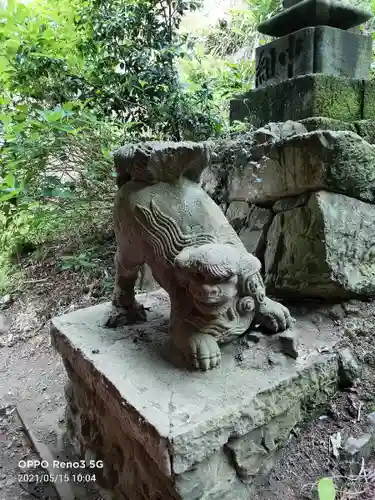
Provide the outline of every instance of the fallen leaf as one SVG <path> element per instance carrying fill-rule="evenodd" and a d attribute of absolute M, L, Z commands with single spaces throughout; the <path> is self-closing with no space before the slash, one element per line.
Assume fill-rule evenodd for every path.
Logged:
<path fill-rule="evenodd" d="M 319 500 L 335 500 L 336 496 L 336 489 L 333 480 L 330 478 L 326 477 L 319 480 L 318 487 Z"/>

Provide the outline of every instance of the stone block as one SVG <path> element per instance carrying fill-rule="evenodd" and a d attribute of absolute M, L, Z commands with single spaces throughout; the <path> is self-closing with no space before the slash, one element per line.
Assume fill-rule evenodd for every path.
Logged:
<path fill-rule="evenodd" d="M 251 163 L 241 175 L 243 182 L 241 191 L 244 196 L 247 188 L 246 201 L 257 204 L 266 204 L 287 197 L 295 196 L 309 192 L 324 189 L 343 194 L 371 203 L 375 203 L 375 192 L 373 186 L 375 182 L 375 146 L 368 143 L 356 134 L 346 131 L 317 131 L 292 137 L 275 143 L 269 148 L 268 158 L 264 158 L 253 167 Z M 234 170 L 232 175 L 237 175 Z"/>
<path fill-rule="evenodd" d="M 364 81 L 363 111 L 363 115 L 361 118 L 365 120 L 375 120 L 375 80 Z"/>
<path fill-rule="evenodd" d="M 253 185 L 261 182 L 261 178 L 257 176 L 257 173 L 260 169 L 260 165 L 258 162 L 250 161 L 233 168 L 228 174 L 228 200 L 230 203 L 234 201 L 239 202 L 248 202 L 250 197 L 249 190 Z"/>
<path fill-rule="evenodd" d="M 318 298 L 330 300 L 337 300 L 354 298 L 375 297 L 375 206 L 346 196 L 323 191 L 312 194 L 307 205 L 277 214 L 274 218 L 267 235 L 267 245 L 265 255 L 265 264 L 266 284 L 270 293 L 277 296 L 305 298 Z"/>
<path fill-rule="evenodd" d="M 346 440 L 343 446 L 344 457 L 348 460 L 350 460 L 357 464 L 361 463 L 368 460 L 372 454 L 375 448 L 375 432 L 371 433 L 369 432 L 362 435 L 358 438 L 351 436 Z"/>
<path fill-rule="evenodd" d="M 248 120 L 254 127 L 259 127 L 271 122 L 284 122 L 288 120 L 296 121 L 312 117 L 325 117 L 347 122 L 353 122 L 362 118 L 363 93 L 363 81 L 329 75 L 313 74 L 285 80 L 277 84 L 252 90 L 232 100 L 230 104 L 230 122 Z"/>
<path fill-rule="evenodd" d="M 310 118 L 303 119 L 299 121 L 307 130 L 309 132 L 320 130 L 341 131 L 350 131 L 358 134 L 357 127 L 357 122 L 353 123 L 343 122 L 344 121 L 323 117 L 312 117 Z"/>
<path fill-rule="evenodd" d="M 276 123 L 271 122 L 264 126 L 256 130 L 253 135 L 253 142 L 256 144 L 261 145 L 265 143 L 272 143 L 278 140 L 285 139 L 292 136 L 297 135 L 303 134 L 309 131 L 307 129 L 302 122 L 295 122 L 288 120 L 289 121 Z"/>
<path fill-rule="evenodd" d="M 375 119 L 373 120 L 361 120 L 357 122 L 354 123 L 354 124 L 356 128 L 356 133 L 362 137 L 365 141 L 371 144 L 375 144 Z"/>
<path fill-rule="evenodd" d="M 275 464 L 270 458 L 270 450 L 275 458 L 279 458 L 277 452 L 281 446 L 286 443 L 291 432 L 301 420 L 301 411 L 300 404 L 297 404 L 282 415 L 269 425 L 258 428 L 241 438 L 232 437 L 225 446 L 229 452 L 237 471 L 238 476 L 244 481 L 248 481 L 258 476 L 267 474 Z"/>
<path fill-rule="evenodd" d="M 272 211 L 275 213 L 278 213 L 293 209 L 302 206 L 306 205 L 310 199 L 311 193 L 306 193 L 296 197 L 289 197 L 283 198 L 275 202 L 272 207 Z"/>
<path fill-rule="evenodd" d="M 200 184 L 203 189 L 212 197 L 217 190 L 220 186 L 221 180 L 219 170 L 211 167 L 213 166 L 209 166 L 204 169 L 201 175 L 200 180 Z"/>
<path fill-rule="evenodd" d="M 252 205 L 249 212 L 247 219 L 238 232 L 239 236 L 247 251 L 255 255 L 263 262 L 267 232 L 272 221 L 273 215 L 272 210 L 267 208 L 263 208 Z"/>
<path fill-rule="evenodd" d="M 237 233 L 244 227 L 246 226 L 247 220 L 249 216 L 251 208 L 249 204 L 245 202 L 241 201 L 234 201 L 230 203 L 226 212 L 226 216 L 228 220 Z"/>
<path fill-rule="evenodd" d="M 202 498 L 234 500 L 249 500 L 255 477 L 268 471 L 274 462 L 277 453 L 287 442 L 292 428 L 299 423 L 312 403 L 326 403 L 337 392 L 338 362 L 334 349 L 341 337 L 332 331 L 333 323 L 329 318 L 317 327 L 312 317 L 297 315 L 296 331 L 303 354 L 296 361 L 280 353 L 274 337 L 262 336 L 257 344 L 245 349 L 240 363 L 236 358 L 237 344 L 223 347 L 221 367 L 210 372 L 200 373 L 181 370 L 168 361 L 168 347 L 167 336 L 169 305 L 165 292 L 160 291 L 137 296 L 138 300 L 148 309 L 148 322 L 110 331 L 101 326 L 111 304 L 102 304 L 53 319 L 52 336 L 53 344 L 62 357 L 70 379 L 71 387 L 67 392 L 69 433 L 81 457 L 104 460 L 104 469 L 97 475 L 99 484 L 110 497 L 119 500 L 197 500 Z M 323 346 L 330 352 L 320 353 Z M 268 362 L 271 352 L 273 363 Z"/>
<path fill-rule="evenodd" d="M 340 387 L 345 388 L 352 387 L 359 378 L 361 374 L 362 368 L 352 351 L 349 347 L 345 347 L 339 351 L 339 369 Z"/>
<path fill-rule="evenodd" d="M 228 173 L 234 168 L 242 168 L 243 165 L 246 165 L 251 158 L 251 151 L 253 143 L 253 133 L 244 133 L 232 138 L 224 139 L 213 142 L 211 146 L 211 164 L 204 169 L 201 175 L 200 180 L 201 187 L 207 192 L 216 203 L 222 206 L 229 202 L 238 200 L 233 200 L 228 197 L 227 186 Z"/>
<path fill-rule="evenodd" d="M 346 30 L 359 25 L 367 21 L 373 17 L 371 11 L 337 0 L 305 0 L 296 3 L 290 7 L 281 11 L 267 20 L 262 22 L 258 27 L 259 32 L 270 36 L 281 37 L 288 34 L 307 27 L 326 26 L 338 28 Z"/>
<path fill-rule="evenodd" d="M 305 28 L 273 41 L 256 49 L 256 87 L 274 84 L 293 77 L 316 73 L 346 77 L 360 80 L 369 78 L 372 55 L 372 36 L 360 35 L 327 26 Z"/>

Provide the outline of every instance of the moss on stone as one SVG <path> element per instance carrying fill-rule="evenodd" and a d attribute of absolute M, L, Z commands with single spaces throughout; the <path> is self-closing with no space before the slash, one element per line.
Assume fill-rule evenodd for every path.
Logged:
<path fill-rule="evenodd" d="M 371 144 L 375 144 L 375 120 L 361 120 L 356 122 L 355 121 L 356 133 L 359 135 L 366 141 L 370 143 Z"/>
<path fill-rule="evenodd" d="M 356 125 L 354 123 L 350 123 L 322 116 L 317 116 L 315 117 L 307 118 L 299 121 L 301 122 L 298 122 L 305 126 L 309 133 L 310 132 L 320 130 L 343 131 L 350 131 L 356 133 L 357 131 Z"/>
<path fill-rule="evenodd" d="M 251 91 L 231 101 L 231 108 L 230 118 L 233 123 L 234 120 L 243 121 L 246 117 L 252 125 L 258 127 L 270 122 L 280 122 L 290 120 L 296 121 L 312 117 L 324 117 L 351 123 L 361 118 L 363 99 L 363 85 L 362 81 L 322 74 L 313 74 L 287 80 L 280 83 Z"/>
<path fill-rule="evenodd" d="M 340 78 L 329 75 L 318 75 L 320 77 L 314 80 L 314 93 L 315 97 L 314 101 L 314 112 L 313 116 L 325 116 L 333 119 L 352 122 L 361 118 L 361 113 L 363 94 L 362 90 L 363 86 L 362 81 L 353 80 L 346 78 Z"/>
<path fill-rule="evenodd" d="M 371 80 L 364 83 L 364 88 L 363 111 L 363 116 L 362 118 L 366 120 L 370 119 L 371 120 L 375 120 L 375 81 Z"/>

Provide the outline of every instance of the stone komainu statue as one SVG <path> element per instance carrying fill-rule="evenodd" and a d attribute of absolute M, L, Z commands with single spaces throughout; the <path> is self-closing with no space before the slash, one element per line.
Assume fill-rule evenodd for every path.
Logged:
<path fill-rule="evenodd" d="M 147 320 L 145 309 L 135 300 L 135 284 L 141 265 L 148 263 L 155 279 L 169 294 L 171 303 L 170 334 L 173 344 L 194 368 L 205 370 L 215 367 L 220 363 L 221 354 L 218 344 L 228 342 L 245 333 L 254 321 L 274 332 L 283 331 L 291 325 L 291 318 L 288 310 L 282 305 L 266 297 L 265 288 L 260 274 L 261 262 L 247 251 L 234 230 L 219 207 L 199 185 L 200 174 L 209 163 L 209 147 L 201 143 L 163 143 L 151 142 L 136 146 L 126 146 L 115 152 L 115 162 L 119 189 L 115 205 L 115 229 L 117 242 L 116 265 L 116 278 L 113 299 L 113 310 L 107 324 L 108 328 Z"/>

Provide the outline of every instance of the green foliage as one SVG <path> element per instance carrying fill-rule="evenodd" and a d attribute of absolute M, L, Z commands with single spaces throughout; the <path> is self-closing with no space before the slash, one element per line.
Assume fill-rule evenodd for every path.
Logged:
<path fill-rule="evenodd" d="M 87 250 L 76 255 L 72 255 L 62 256 L 61 259 L 60 266 L 62 270 L 75 270 L 73 271 L 87 270 L 95 268 L 95 264 L 92 261 L 92 248 Z"/>
<path fill-rule="evenodd" d="M 332 479 L 327 477 L 320 479 L 318 485 L 318 490 L 319 500 L 335 500 L 336 496 L 336 488 Z"/>
<path fill-rule="evenodd" d="M 245 47 L 252 49 L 268 41 L 268 37 L 259 34 L 256 29 L 257 25 L 277 13 L 281 6 L 280 0 L 248 0 L 246 9 L 231 9 L 229 12 L 229 19 L 221 23 L 215 28 L 206 33 L 205 39 L 206 49 L 210 54 L 223 59 Z"/>
<path fill-rule="evenodd" d="M 149 139 L 201 140 L 225 134 L 239 127 L 228 128 L 228 104 L 231 97 L 250 88 L 253 80 L 254 63 L 244 60 L 236 62 L 227 54 L 240 46 L 251 33 L 255 33 L 255 24 L 274 9 L 275 0 L 254 0 L 252 11 L 233 11 L 227 48 L 218 46 L 225 39 L 222 32 L 217 38 L 204 35 L 200 43 L 178 30 L 182 19 L 188 9 L 196 9 L 200 0 L 33 0 L 26 4 L 10 0 L 6 8 L 0 9 L 0 286 L 10 276 L 9 257 L 19 262 L 20 255 L 46 241 L 87 231 L 91 227 L 109 224 L 115 188 L 111 152 L 125 142 Z M 83 250 L 78 255 L 63 259 L 62 268 L 77 270 L 90 269 L 92 255 Z"/>
<path fill-rule="evenodd" d="M 126 129 L 131 133 L 131 124 L 124 128 L 114 122 L 97 120 L 91 113 L 86 112 L 84 104 L 80 101 L 68 102 L 50 109 L 37 102 L 26 101 L 19 105 L 8 101 L 2 107 L 1 119 L 3 126 L 3 144 L 0 150 L 1 173 L 3 186 L 0 192 L 0 201 L 5 201 L 10 195 L 19 197 L 23 195 L 39 199 L 43 197 L 72 197 L 74 190 L 87 189 L 90 181 L 104 182 L 112 177 L 112 166 L 109 151 L 120 142 Z M 93 195 L 99 195 L 105 186 L 97 184 L 89 187 Z"/>
<path fill-rule="evenodd" d="M 184 93 L 192 103 L 194 112 L 193 119 L 197 120 L 198 115 L 203 117 L 198 124 L 186 123 L 190 118 L 189 113 L 185 114 L 185 120 L 181 126 L 185 136 L 191 137 L 188 131 L 190 126 L 201 139 L 228 133 L 229 129 L 229 104 L 230 98 L 251 88 L 254 71 L 254 63 L 249 61 L 242 61 L 234 63 L 226 59 L 218 59 L 214 56 L 206 53 L 202 45 L 197 45 L 194 51 L 179 60 L 180 77 L 184 87 Z"/>
<path fill-rule="evenodd" d="M 145 126 L 158 128 L 162 133 L 178 139 L 180 135 L 175 120 L 176 107 L 174 99 L 170 99 L 171 94 L 179 93 L 179 85 L 174 62 L 183 49 L 184 38 L 179 35 L 177 31 L 183 15 L 187 9 L 194 9 L 200 3 L 196 1 L 173 0 L 88 0 L 80 11 L 79 24 L 86 32 L 85 40 L 80 47 L 88 66 L 88 78 L 94 90 L 93 105 L 102 112 L 109 113 L 124 121 L 137 121 L 142 131 Z"/>
<path fill-rule="evenodd" d="M 114 123 L 100 121 L 86 111 L 83 102 L 72 102 L 50 109 L 42 107 L 40 103 L 27 101 L 21 105 L 3 99 L 2 113 L 1 117 L 3 125 L 3 144 L 0 150 L 1 173 L 0 196 L 0 251 L 10 256 L 18 256 L 21 251 L 30 244 L 34 246 L 68 229 L 73 220 L 77 220 L 80 208 L 85 207 L 86 217 L 90 216 L 90 204 L 101 202 L 109 206 L 115 189 L 112 163 L 109 152 L 121 143 L 125 128 Z"/>
<path fill-rule="evenodd" d="M 67 0 L 58 1 L 34 0 L 30 5 L 25 5 L 14 0 L 9 0 L 7 8 L 1 11 L 0 45 L 1 49 L 0 66 L 0 82 L 5 89 L 21 98 L 30 97 L 44 102 L 53 105 L 66 101 L 74 100 L 82 94 L 82 74 L 84 63 L 82 56 L 76 48 L 80 41 L 80 32 L 74 29 L 74 4 Z"/>

